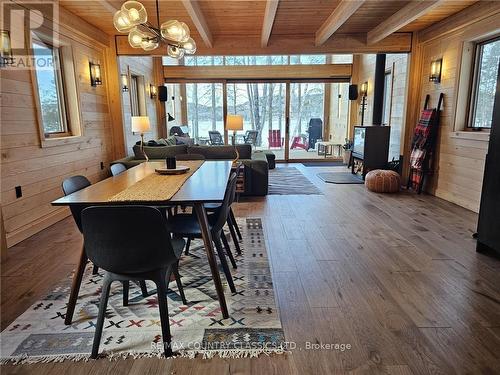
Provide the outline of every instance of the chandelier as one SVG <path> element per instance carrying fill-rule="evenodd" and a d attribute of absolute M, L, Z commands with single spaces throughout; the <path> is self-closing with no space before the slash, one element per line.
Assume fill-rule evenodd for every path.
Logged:
<path fill-rule="evenodd" d="M 190 36 L 190 31 L 188 26 L 183 22 L 176 20 L 169 20 L 159 25 L 159 12 L 158 1 L 156 1 L 156 9 L 158 21 L 158 27 L 154 27 L 148 20 L 148 16 L 144 5 L 137 1 L 127 1 L 122 6 L 115 14 L 113 20 L 114 25 L 117 30 L 122 33 L 128 33 L 128 41 L 132 48 L 141 48 L 146 51 L 150 51 L 158 48 L 162 42 L 167 45 L 167 53 L 169 57 L 180 59 L 186 54 L 194 54 L 196 51 L 196 43 Z"/>

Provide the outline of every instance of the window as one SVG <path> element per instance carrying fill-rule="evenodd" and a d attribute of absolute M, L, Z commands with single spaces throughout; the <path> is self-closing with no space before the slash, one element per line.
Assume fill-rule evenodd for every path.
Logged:
<path fill-rule="evenodd" d="M 392 73 L 390 70 L 385 72 L 384 81 L 384 86 L 383 109 L 383 114 L 382 123 L 386 125 L 390 125 L 391 108 L 392 94 Z"/>
<path fill-rule="evenodd" d="M 474 77 L 470 103 L 469 118 L 469 127 L 474 128 L 491 128 L 492 121 L 494 100 L 498 82 L 497 81 L 500 58 L 500 36 L 495 39 L 476 44 L 476 51 L 474 67 Z"/>
<path fill-rule="evenodd" d="M 145 89 L 144 81 L 145 83 L 144 77 L 139 75 L 131 74 L 130 81 L 130 86 L 129 90 L 130 96 L 131 116 L 147 116 L 146 104 Z"/>
<path fill-rule="evenodd" d="M 32 34 L 31 43 L 33 51 L 33 59 L 32 82 L 36 99 L 35 102 L 37 110 L 39 131 L 41 140 L 41 147 L 52 146 L 58 139 L 66 137 L 81 137 L 81 125 L 78 93 L 72 46 L 68 44 L 54 45 Z"/>
<path fill-rule="evenodd" d="M 44 136 L 46 137 L 68 134 L 68 129 L 63 81 L 62 71 L 60 63 L 61 57 L 59 53 L 59 49 L 46 44 L 40 41 L 34 41 L 33 44 L 34 57 L 36 62 L 35 66 L 36 72 L 36 79 L 40 109 L 40 114 Z"/>

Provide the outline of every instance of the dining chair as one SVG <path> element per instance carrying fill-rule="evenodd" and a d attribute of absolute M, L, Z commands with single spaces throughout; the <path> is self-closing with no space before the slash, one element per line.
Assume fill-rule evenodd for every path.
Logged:
<path fill-rule="evenodd" d="M 236 187 L 236 173 L 233 172 L 230 177 L 222 203 L 218 210 L 208 216 L 209 229 L 218 254 L 227 281 L 231 291 L 236 294 L 235 287 L 229 267 L 227 262 L 226 255 L 229 257 L 234 268 L 236 268 L 236 263 L 229 247 L 227 245 L 225 254 L 221 241 L 226 245 L 227 241 L 223 233 L 223 228 L 227 220 L 229 214 L 230 204 L 234 199 Z M 202 238 L 202 233 L 196 215 L 190 214 L 177 214 L 170 218 L 167 225 L 174 238 Z"/>
<path fill-rule="evenodd" d="M 241 255 L 241 249 L 239 244 L 239 240 L 243 240 L 242 239 L 241 233 L 236 220 L 231 206 L 234 202 L 234 199 L 230 204 L 229 212 L 227 220 L 227 225 L 229 229 L 231 237 L 235 246 L 236 251 L 238 255 Z M 221 204 L 217 203 L 206 203 L 204 206 L 207 212 L 215 212 L 220 208 Z M 242 167 L 241 161 L 237 166 L 234 172 L 238 176 Z M 227 238 L 226 240 L 224 233 L 222 238 L 227 244 Z M 186 250 L 189 251 L 188 243 L 186 245 Z M 229 247 L 229 245 L 226 246 Z"/>
<path fill-rule="evenodd" d="M 69 300 L 65 321 L 66 325 L 71 323 L 78 296 L 81 283 L 88 259 L 84 243 L 78 267 L 75 274 Z M 66 196 L 83 189 L 91 185 L 91 183 L 85 176 L 77 175 L 64 180 L 62 184 L 62 189 L 65 196 Z M 81 213 L 87 206 L 77 205 L 70 205 L 70 210 L 74 220 L 81 234 L 82 232 Z M 140 282 L 139 284 L 143 297 L 147 297 L 149 294 L 145 282 Z M 128 293 L 124 293 L 123 301 L 124 305 L 128 305 Z M 98 272 L 98 266 L 94 264 L 92 274 L 96 275 Z M 128 284 L 124 287 L 124 291 L 128 291 Z M 182 301 L 186 301 L 184 297 Z"/>
<path fill-rule="evenodd" d="M 106 271 L 103 282 L 98 315 L 92 350 L 91 358 L 97 358 L 101 339 L 111 284 L 115 281 L 127 282 L 152 280 L 156 285 L 161 326 L 164 348 L 164 356 L 172 356 L 171 339 L 167 301 L 167 290 L 172 272 L 176 268 L 184 246 L 184 240 L 180 239 L 172 240 L 166 226 L 166 219 L 157 208 L 144 206 L 108 206 L 106 207 L 88 207 L 82 211 L 82 225 L 87 254 L 90 260 Z"/>
<path fill-rule="evenodd" d="M 112 176 L 116 176 L 123 172 L 127 169 L 124 164 L 120 163 L 112 164 L 110 168 Z"/>

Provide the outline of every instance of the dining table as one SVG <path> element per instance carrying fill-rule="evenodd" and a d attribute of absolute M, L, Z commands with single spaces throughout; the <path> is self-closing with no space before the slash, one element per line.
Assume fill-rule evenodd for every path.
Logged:
<path fill-rule="evenodd" d="M 53 201 L 52 206 L 89 206 L 142 205 L 159 207 L 166 206 L 185 206 L 192 207 L 200 226 L 206 254 L 215 287 L 223 318 L 229 318 L 228 311 L 214 250 L 205 204 L 210 203 L 222 203 L 232 166 L 232 161 L 204 161 L 194 173 L 188 177 L 179 189 L 168 199 L 163 199 L 158 196 L 149 201 L 145 201 L 143 197 L 135 201 L 132 196 L 126 201 L 117 201 L 112 198 L 155 172 L 159 168 L 165 168 L 165 161 L 150 161 L 142 163 L 127 170 L 116 176 L 107 178 L 78 191 Z M 73 276 L 69 300 L 65 317 L 65 325 L 71 325 L 80 287 L 88 259 L 83 244 L 77 268 Z"/>

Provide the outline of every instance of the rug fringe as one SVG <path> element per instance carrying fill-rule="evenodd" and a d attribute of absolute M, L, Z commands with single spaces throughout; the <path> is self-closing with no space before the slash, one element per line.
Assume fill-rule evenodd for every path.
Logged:
<path fill-rule="evenodd" d="M 174 356 L 166 359 L 180 357 L 192 359 L 198 358 L 205 359 L 211 359 L 217 356 L 221 358 L 239 359 L 244 358 L 256 358 L 262 355 L 280 355 L 288 352 L 283 349 L 253 349 L 249 350 L 231 349 L 225 350 L 198 350 L 182 351 L 176 352 Z M 25 355 L 0 359 L 0 365 L 10 364 L 15 365 L 46 363 L 59 363 L 67 360 L 75 362 L 82 361 L 87 362 L 91 360 L 89 354 L 66 354 L 68 355 L 46 356 L 29 356 Z M 110 361 L 123 360 L 129 358 L 137 359 L 140 358 L 164 358 L 163 352 L 134 352 L 112 353 L 104 353 L 100 354 L 99 358 L 106 358 Z"/>

